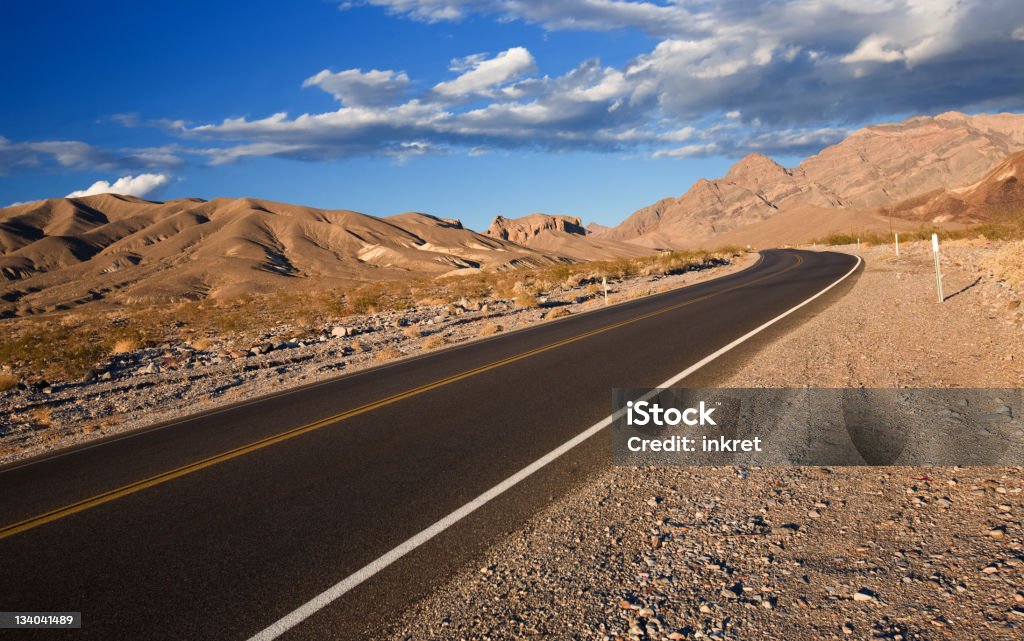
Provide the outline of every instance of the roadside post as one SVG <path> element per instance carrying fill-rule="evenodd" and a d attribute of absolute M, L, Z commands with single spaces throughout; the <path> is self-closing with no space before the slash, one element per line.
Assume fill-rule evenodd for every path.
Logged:
<path fill-rule="evenodd" d="M 861 241 L 859 236 L 857 239 L 857 251 L 860 252 L 861 248 Z"/>
<path fill-rule="evenodd" d="M 895 255 L 898 259 L 899 255 L 899 241 L 898 232 L 894 232 L 895 248 Z"/>
<path fill-rule="evenodd" d="M 934 260 L 935 275 L 936 279 L 937 297 L 938 302 L 942 303 L 944 299 L 943 292 L 940 267 L 939 242 L 937 234 L 933 233 L 932 236 L 932 244 Z"/>
<path fill-rule="evenodd" d="M 605 306 L 608 306 L 609 302 L 608 301 L 608 288 L 607 277 L 603 275 L 602 280 Z"/>

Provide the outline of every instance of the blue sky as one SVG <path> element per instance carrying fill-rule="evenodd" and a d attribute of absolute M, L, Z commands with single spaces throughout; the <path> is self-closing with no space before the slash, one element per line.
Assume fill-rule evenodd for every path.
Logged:
<path fill-rule="evenodd" d="M 696 178 L 721 176 L 736 158 L 758 150 L 789 166 L 865 124 L 954 109 L 970 112 L 1024 110 L 1024 3 L 939 0 L 662 1 L 594 0 L 374 0 L 360 2 L 297 0 L 290 2 L 94 2 L 3 3 L 0 78 L 0 204 L 109 189 L 150 198 L 249 196 L 384 215 L 413 210 L 460 218 L 471 227 L 484 228 L 495 215 L 515 216 L 542 210 L 611 224 L 661 197 L 682 194 Z"/>

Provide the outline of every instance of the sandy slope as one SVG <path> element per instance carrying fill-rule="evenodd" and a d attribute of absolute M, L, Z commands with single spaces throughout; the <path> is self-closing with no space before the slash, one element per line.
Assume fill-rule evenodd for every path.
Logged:
<path fill-rule="evenodd" d="M 158 203 L 109 194 L 82 198 L 46 200 L 0 210 L 0 313 L 43 311 L 98 299 L 151 300 L 232 296 L 249 292 L 349 284 L 353 282 L 441 274 L 463 269 L 505 269 L 521 265 L 534 266 L 556 263 L 561 258 L 473 232 L 452 221 L 415 213 L 379 218 L 347 210 L 325 210 L 247 198 L 210 200 L 184 199 Z"/>
<path fill-rule="evenodd" d="M 886 213 L 876 210 L 844 209 L 832 209 L 801 204 L 771 218 L 735 228 L 714 237 L 709 241 L 692 240 L 680 243 L 681 247 L 698 247 L 710 244 L 716 246 L 735 245 L 762 248 L 807 244 L 837 232 L 867 233 L 872 232 L 887 234 L 891 228 L 895 231 L 914 230 L 921 226 L 921 222 L 893 216 L 891 220 Z M 964 225 L 948 224 L 945 228 L 956 229 Z"/>

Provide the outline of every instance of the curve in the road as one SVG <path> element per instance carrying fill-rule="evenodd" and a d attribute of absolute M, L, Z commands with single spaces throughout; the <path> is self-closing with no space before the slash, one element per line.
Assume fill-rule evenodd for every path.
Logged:
<path fill-rule="evenodd" d="M 8 533 L 0 542 L 0 609 L 11 611 L 82 611 L 84 622 L 75 639 L 247 639 L 273 625 L 289 639 L 378 636 L 388 619 L 559 494 L 609 463 L 608 448 L 589 436 L 601 430 L 612 387 L 657 387 L 701 366 L 691 383 L 760 341 L 748 338 L 800 309 L 855 269 L 856 258 L 838 254 L 770 249 L 756 267 L 702 283 L 394 363 L 0 469 L 0 519 Z M 312 600 L 324 607 L 301 609 Z"/>

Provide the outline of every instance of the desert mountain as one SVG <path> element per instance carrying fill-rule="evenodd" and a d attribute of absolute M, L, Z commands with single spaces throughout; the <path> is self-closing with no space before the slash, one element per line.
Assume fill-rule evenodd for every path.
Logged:
<path fill-rule="evenodd" d="M 692 245 L 733 230 L 767 220 L 785 212 L 819 211 L 823 209 L 870 210 L 939 189 L 959 189 L 979 181 L 993 166 L 1015 152 L 1024 150 L 1024 114 L 970 115 L 952 112 L 932 117 L 915 117 L 899 123 L 869 126 L 800 163 L 796 168 L 787 169 L 761 154 L 750 154 L 731 168 L 724 178 L 697 181 L 682 197 L 664 199 L 639 211 L 598 237 L 629 241 L 652 247 Z"/>
<path fill-rule="evenodd" d="M 586 231 L 580 218 L 561 215 L 550 215 L 538 213 L 513 219 L 497 216 L 485 234 L 494 237 L 524 245 L 529 243 L 545 232 L 552 231 L 582 236 L 586 235 Z"/>
<path fill-rule="evenodd" d="M 414 212 L 381 219 L 348 210 L 325 210 L 252 199 L 181 199 L 162 203 L 106 194 L 88 197 L 53 199 L 0 209 L 0 314 L 23 313 L 65 307 L 90 300 L 115 297 L 121 300 L 171 299 L 234 295 L 245 292 L 350 284 L 357 281 L 436 275 L 475 268 L 494 269 L 552 264 L 565 259 L 465 229 L 457 222 Z"/>
<path fill-rule="evenodd" d="M 634 257 L 650 254 L 652 250 L 638 245 L 609 238 L 598 237 L 590 233 L 578 217 L 551 215 L 537 213 L 517 218 L 511 219 L 500 216 L 496 217 L 485 234 L 493 238 L 511 241 L 523 246 L 551 255 L 564 256 L 580 261 L 604 260 L 622 257 Z"/>
<path fill-rule="evenodd" d="M 1018 152 L 1000 163 L 978 182 L 961 189 L 937 189 L 903 201 L 883 210 L 901 218 L 933 223 L 972 223 L 987 220 L 994 216 L 1007 214 L 1020 216 L 1024 209 L 1024 152 Z"/>
<path fill-rule="evenodd" d="M 252 291 L 350 285 L 355 282 L 545 265 L 568 260 L 596 260 L 644 255 L 653 248 L 746 243 L 763 246 L 805 242 L 835 231 L 897 229 L 930 221 L 965 225 L 1023 202 L 1024 115 L 967 115 L 951 113 L 865 128 L 789 170 L 761 154 L 750 154 L 735 164 L 723 178 L 697 181 L 682 197 L 663 200 L 638 211 L 617 227 L 584 226 L 579 218 L 538 214 L 512 219 L 497 217 L 484 235 L 466 229 L 457 221 L 416 213 L 380 218 L 346 210 L 326 210 L 253 199 L 180 199 L 162 203 L 109 194 L 78 198 L 51 199 L 0 209 L 0 316 L 65 308 L 97 299 L 152 300 L 231 296 Z"/>

